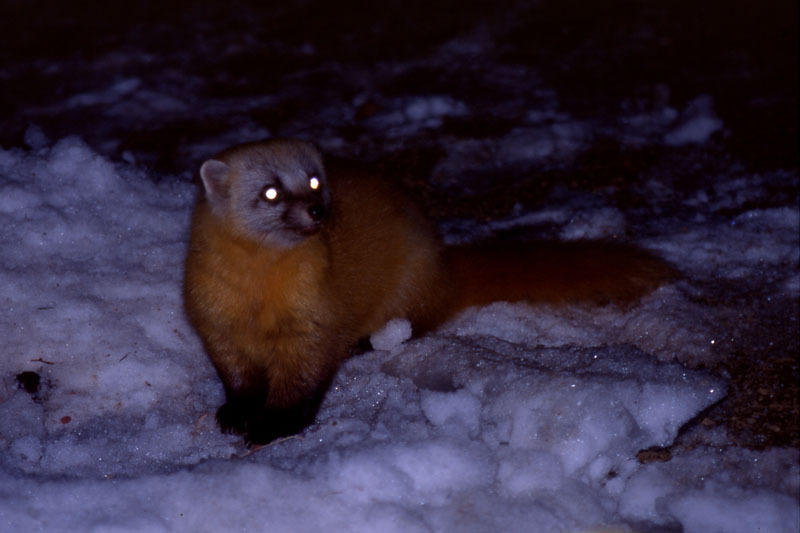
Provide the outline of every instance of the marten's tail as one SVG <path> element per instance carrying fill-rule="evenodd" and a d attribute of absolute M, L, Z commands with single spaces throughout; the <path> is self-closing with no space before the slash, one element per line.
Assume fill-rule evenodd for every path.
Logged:
<path fill-rule="evenodd" d="M 621 306 L 630 305 L 676 275 L 676 271 L 663 260 L 644 250 L 632 246 L 598 241 L 580 241 L 568 243 L 542 242 L 520 244 L 496 243 L 468 245 L 448 248 L 445 252 L 451 278 L 453 313 L 465 308 L 500 301 L 559 304 L 582 303 L 593 305 L 605 305 L 611 302 Z"/>

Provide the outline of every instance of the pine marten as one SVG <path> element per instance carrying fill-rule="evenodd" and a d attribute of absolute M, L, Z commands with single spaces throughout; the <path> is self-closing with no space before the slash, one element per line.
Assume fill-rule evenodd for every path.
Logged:
<path fill-rule="evenodd" d="M 262 443 L 297 432 L 313 422 L 319 404 L 339 364 L 352 353 L 352 347 L 395 317 L 408 318 L 417 334 L 432 329 L 463 308 L 498 301 L 630 302 L 659 284 L 671 274 L 668 266 L 657 258 L 635 249 L 594 244 L 547 245 L 525 249 L 488 245 L 444 248 L 433 225 L 398 186 L 373 175 L 356 172 L 327 175 L 320 152 L 310 143 L 286 138 L 237 145 L 204 162 L 200 169 L 203 192 L 194 211 L 183 293 L 187 312 L 224 384 L 227 402 L 216 413 L 222 431 L 241 433 L 249 444 Z"/>

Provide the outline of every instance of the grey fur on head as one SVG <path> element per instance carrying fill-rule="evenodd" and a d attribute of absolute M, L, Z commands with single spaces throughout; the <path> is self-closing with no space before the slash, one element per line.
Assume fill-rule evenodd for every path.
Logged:
<path fill-rule="evenodd" d="M 297 244 L 310 235 L 318 231 L 330 207 L 330 194 L 321 154 L 311 143 L 288 139 L 274 139 L 234 146 L 203 163 L 200 172 L 207 200 L 213 213 L 231 224 L 246 236 L 269 246 L 289 247 Z"/>

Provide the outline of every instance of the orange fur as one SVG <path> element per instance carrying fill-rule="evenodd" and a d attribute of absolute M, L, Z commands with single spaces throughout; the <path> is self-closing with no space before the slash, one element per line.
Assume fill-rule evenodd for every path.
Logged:
<path fill-rule="evenodd" d="M 351 175 L 332 180 L 332 214 L 320 232 L 289 248 L 269 248 L 240 235 L 226 221 L 214 215 L 202 199 L 196 208 L 186 266 L 184 292 L 187 311 L 226 387 L 230 403 L 242 396 L 256 410 L 267 405 L 273 418 L 281 419 L 274 431 L 260 426 L 272 423 L 255 413 L 245 413 L 243 421 L 223 408 L 218 415 L 223 427 L 244 433 L 251 442 L 267 441 L 284 433 L 297 431 L 311 421 L 318 401 L 336 369 L 358 340 L 381 328 L 391 317 L 408 317 L 418 329 L 427 329 L 441 322 L 445 308 L 446 288 L 440 245 L 428 221 L 392 185 L 368 177 Z"/>
<path fill-rule="evenodd" d="M 673 276 L 673 270 L 661 259 L 633 246 L 593 241 L 564 242 L 534 242 L 522 244 L 500 243 L 477 244 L 447 249 L 448 270 L 451 276 L 455 310 L 501 301 L 558 304 L 581 304 L 604 305 L 610 303 L 624 306 L 634 302 Z"/>
<path fill-rule="evenodd" d="M 330 212 L 317 231 L 292 246 L 268 246 L 239 231 L 235 223 L 211 209 L 208 201 L 201 198 L 195 211 L 186 266 L 184 291 L 187 312 L 226 387 L 227 403 L 217 412 L 222 429 L 240 432 L 251 442 L 264 442 L 299 430 L 313 421 L 314 413 L 335 370 L 358 340 L 371 334 L 393 318 L 408 317 L 417 332 L 433 328 L 463 308 L 501 300 L 558 303 L 586 302 L 595 304 L 631 302 L 664 281 L 672 272 L 660 259 L 632 247 L 594 243 L 538 244 L 527 247 L 484 244 L 444 249 L 432 225 L 400 190 L 378 177 L 347 172 L 330 178 Z M 240 156 L 235 147 L 223 153 L 228 160 Z M 273 157 L 292 157 L 276 149 Z"/>

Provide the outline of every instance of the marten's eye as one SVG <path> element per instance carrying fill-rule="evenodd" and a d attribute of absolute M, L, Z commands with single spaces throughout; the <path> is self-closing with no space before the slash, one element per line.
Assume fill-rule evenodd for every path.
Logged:
<path fill-rule="evenodd" d="M 264 189 L 262 194 L 264 198 L 268 201 L 275 201 L 279 196 L 277 188 L 273 186 L 269 186 Z"/>
<path fill-rule="evenodd" d="M 313 190 L 317 190 L 320 186 L 320 181 L 318 177 L 314 176 L 311 176 L 309 180 L 309 187 Z"/>

